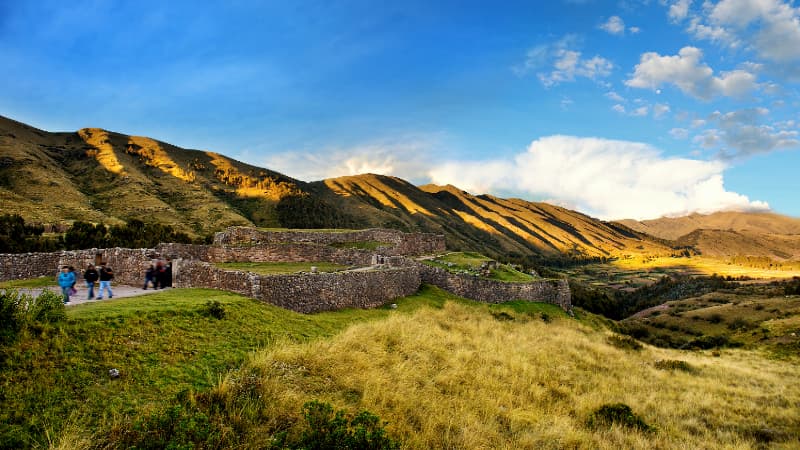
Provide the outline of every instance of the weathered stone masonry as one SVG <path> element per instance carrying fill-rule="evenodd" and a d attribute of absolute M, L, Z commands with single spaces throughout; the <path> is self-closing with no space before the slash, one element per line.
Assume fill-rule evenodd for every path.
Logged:
<path fill-rule="evenodd" d="M 299 312 L 308 313 L 352 307 L 367 308 L 379 306 L 397 298 L 413 294 L 422 283 L 432 284 L 460 296 L 488 303 L 498 303 L 513 300 L 541 301 L 556 304 L 567 310 L 571 309 L 570 291 L 566 280 L 545 280 L 526 283 L 507 283 L 470 276 L 453 274 L 443 269 L 429 266 L 399 255 L 419 255 L 444 251 L 444 239 L 442 235 L 422 234 L 408 234 L 392 230 L 370 230 L 328 233 L 314 232 L 275 232 L 236 227 L 216 235 L 214 245 L 161 244 L 154 249 L 96 249 L 48 253 L 0 254 L 0 281 L 55 275 L 61 265 L 72 265 L 82 272 L 88 263 L 105 260 L 115 271 L 115 282 L 132 285 L 142 284 L 144 272 L 154 258 L 172 258 L 174 285 L 178 287 L 203 287 L 231 291 Z M 213 262 L 304 262 L 325 261 L 360 267 L 375 266 L 370 270 L 345 271 L 333 273 L 274 275 L 265 276 L 246 272 L 218 269 Z M 375 241 L 390 244 L 373 252 L 359 249 L 332 247 L 330 244 Z"/>

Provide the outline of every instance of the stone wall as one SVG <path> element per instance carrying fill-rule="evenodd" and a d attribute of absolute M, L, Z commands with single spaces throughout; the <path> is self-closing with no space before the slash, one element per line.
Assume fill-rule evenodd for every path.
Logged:
<path fill-rule="evenodd" d="M 135 249 L 114 248 L 110 249 L 95 249 L 46 253 L 0 254 L 0 281 L 33 278 L 44 276 L 56 277 L 61 267 L 65 265 L 75 267 L 81 274 L 88 264 L 105 261 L 114 271 L 115 275 L 114 282 L 123 284 L 138 285 L 143 283 L 144 273 L 151 262 L 160 256 L 154 249 Z M 79 281 L 83 279 L 80 275 Z"/>
<path fill-rule="evenodd" d="M 311 313 L 349 308 L 371 308 L 381 306 L 395 299 L 413 294 L 420 288 L 420 276 L 417 267 L 404 267 L 381 270 L 368 270 L 331 273 L 276 275 L 260 275 L 238 271 L 220 270 L 207 262 L 175 260 L 174 281 L 176 287 L 203 287 L 231 291 L 301 313 Z"/>
<path fill-rule="evenodd" d="M 161 244 L 156 250 L 159 254 L 172 258 L 195 259 L 207 262 L 317 262 L 321 261 L 332 262 L 348 266 L 366 266 L 370 265 L 373 253 L 366 250 L 346 248 L 339 248 L 321 245 L 297 243 L 265 243 L 256 245 L 242 246 L 220 245 L 209 246 L 182 244 Z"/>
<path fill-rule="evenodd" d="M 570 311 L 572 307 L 571 302 L 571 294 L 567 280 L 561 279 L 551 279 L 520 283 L 506 282 L 491 280 L 469 275 L 453 274 L 444 269 L 418 263 L 422 283 L 432 284 L 454 294 L 467 298 L 487 303 L 501 303 L 516 300 L 521 300 L 556 304 L 565 310 Z"/>
<path fill-rule="evenodd" d="M 374 229 L 347 231 L 325 232 L 303 231 L 276 231 L 262 230 L 246 227 L 230 227 L 224 231 L 216 234 L 214 240 L 214 245 L 227 246 L 245 246 L 272 243 L 303 243 L 329 246 L 333 244 L 342 244 L 356 242 L 383 242 L 390 244 L 377 250 L 380 254 L 391 255 L 416 256 L 446 251 L 444 236 L 430 233 L 404 233 L 398 230 L 382 229 Z"/>

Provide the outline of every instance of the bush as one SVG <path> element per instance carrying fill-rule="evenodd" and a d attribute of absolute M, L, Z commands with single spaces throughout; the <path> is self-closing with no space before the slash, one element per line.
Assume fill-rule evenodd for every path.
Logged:
<path fill-rule="evenodd" d="M 542 312 L 540 316 L 542 321 L 545 323 L 550 323 L 552 320 L 551 316 L 545 312 Z"/>
<path fill-rule="evenodd" d="M 587 421 L 588 427 L 593 429 L 600 428 L 609 428 L 614 424 L 628 428 L 631 428 L 646 432 L 650 432 L 655 431 L 655 428 L 649 425 L 640 417 L 634 413 L 628 405 L 620 403 L 608 404 L 603 405 L 592 413 Z"/>
<path fill-rule="evenodd" d="M 711 323 L 716 324 L 720 323 L 723 321 L 723 317 L 719 313 L 715 313 L 708 316 L 707 320 Z"/>
<path fill-rule="evenodd" d="M 225 318 L 226 312 L 223 304 L 216 300 L 211 301 L 207 301 L 204 306 L 202 310 L 202 314 L 208 317 L 212 317 L 220 320 Z"/>
<path fill-rule="evenodd" d="M 62 296 L 49 290 L 45 290 L 36 298 L 27 297 L 28 301 L 26 308 L 27 324 L 39 323 L 56 323 L 66 319 L 66 309 L 64 305 Z"/>
<path fill-rule="evenodd" d="M 8 344 L 15 341 L 22 326 L 22 319 L 19 314 L 19 309 L 20 296 L 16 290 L 4 290 L 0 295 L 0 345 Z"/>
<path fill-rule="evenodd" d="M 154 449 L 166 449 L 220 448 L 222 433 L 211 423 L 206 415 L 196 409 L 179 405 L 174 405 L 136 421 L 130 429 L 123 431 L 114 444 L 119 448 Z"/>
<path fill-rule="evenodd" d="M 615 335 L 611 336 L 607 339 L 608 343 L 618 348 L 624 349 L 628 349 L 636 351 L 641 350 L 643 347 L 637 340 L 629 336 Z"/>
<path fill-rule="evenodd" d="M 743 318 L 737 318 L 727 325 L 730 330 L 745 330 L 751 329 L 753 325 L 748 321 Z"/>
<path fill-rule="evenodd" d="M 658 369 L 665 370 L 678 370 L 691 373 L 696 371 L 696 369 L 688 363 L 684 361 L 680 360 L 659 360 L 654 363 L 654 367 Z"/>
<path fill-rule="evenodd" d="M 501 321 L 512 321 L 515 319 L 514 316 L 504 311 L 494 312 L 495 311 L 491 312 L 491 314 L 496 320 Z"/>
<path fill-rule="evenodd" d="M 361 449 L 390 450 L 399 449 L 400 445 L 388 436 L 381 423 L 379 417 L 367 411 L 362 411 L 353 417 L 347 416 L 343 410 L 334 411 L 333 407 L 329 404 L 317 401 L 310 401 L 303 406 L 303 414 L 309 428 L 302 433 L 299 441 L 295 443 L 281 443 L 282 447 L 305 449 Z"/>

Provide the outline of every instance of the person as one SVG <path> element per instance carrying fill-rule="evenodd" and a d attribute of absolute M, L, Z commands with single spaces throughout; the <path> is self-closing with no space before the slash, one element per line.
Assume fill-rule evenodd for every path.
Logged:
<path fill-rule="evenodd" d="M 154 288 L 156 289 L 165 288 L 164 281 L 164 271 L 163 262 L 160 260 L 156 262 L 154 277 Z"/>
<path fill-rule="evenodd" d="M 172 267 L 171 260 L 167 257 L 164 272 L 164 280 L 166 284 L 166 287 L 172 287 Z"/>
<path fill-rule="evenodd" d="M 83 276 L 85 280 L 88 291 L 88 300 L 94 299 L 94 289 L 95 283 L 98 279 L 99 275 L 93 264 L 89 264 Z"/>
<path fill-rule="evenodd" d="M 97 299 L 102 300 L 103 296 L 104 288 L 108 294 L 108 299 L 113 298 L 113 293 L 111 289 L 111 281 L 114 277 L 114 274 L 111 268 L 107 266 L 106 262 L 103 262 L 99 271 L 99 277 L 100 283 L 98 295 Z"/>
<path fill-rule="evenodd" d="M 75 282 L 75 276 L 74 272 L 69 272 L 69 266 L 64 265 L 62 268 L 57 278 L 57 280 L 62 292 L 64 305 L 70 303 L 70 294 L 73 286 Z"/>
<path fill-rule="evenodd" d="M 75 287 L 77 282 L 78 276 L 77 278 L 76 270 L 74 266 L 70 265 L 69 268 L 69 272 L 71 272 L 72 273 L 75 280 L 72 285 L 70 289 L 71 296 L 77 294 L 77 290 Z"/>
<path fill-rule="evenodd" d="M 143 289 L 145 290 L 148 288 L 148 284 L 152 283 L 154 288 L 156 288 L 157 284 L 155 276 L 156 272 L 155 273 L 155 268 L 153 264 L 151 264 L 145 273 L 145 280 Z"/>

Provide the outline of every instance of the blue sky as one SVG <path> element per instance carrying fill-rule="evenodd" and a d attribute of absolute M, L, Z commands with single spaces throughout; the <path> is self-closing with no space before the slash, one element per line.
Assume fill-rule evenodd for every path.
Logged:
<path fill-rule="evenodd" d="M 365 172 L 396 175 L 416 183 L 453 184 L 474 193 L 487 193 L 553 202 L 605 219 L 645 218 L 729 209 L 774 211 L 799 217 L 800 145 L 798 81 L 800 77 L 800 11 L 794 4 L 775 0 L 674 1 L 432 2 L 259 2 L 255 1 L 199 2 L 26 1 L 0 0 L 0 114 L 52 131 L 71 131 L 88 126 L 152 137 L 184 147 L 212 150 L 307 181 Z"/>

